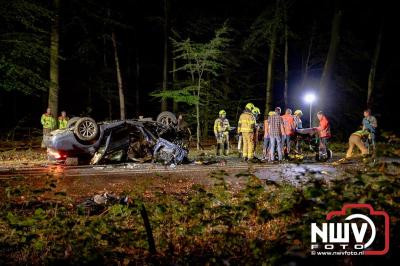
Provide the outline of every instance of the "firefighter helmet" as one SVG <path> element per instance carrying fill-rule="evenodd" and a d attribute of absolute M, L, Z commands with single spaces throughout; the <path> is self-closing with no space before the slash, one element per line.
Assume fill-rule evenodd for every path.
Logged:
<path fill-rule="evenodd" d="M 254 106 L 252 110 L 252 113 L 256 115 L 259 115 L 260 113 L 260 109 L 259 108 Z"/>
<path fill-rule="evenodd" d="M 294 113 L 294 115 L 301 115 L 299 116 L 303 115 L 302 111 L 300 110 L 296 110 Z"/>
<path fill-rule="evenodd" d="M 254 104 L 252 103 L 247 103 L 245 107 L 246 109 L 251 110 L 254 108 Z"/>

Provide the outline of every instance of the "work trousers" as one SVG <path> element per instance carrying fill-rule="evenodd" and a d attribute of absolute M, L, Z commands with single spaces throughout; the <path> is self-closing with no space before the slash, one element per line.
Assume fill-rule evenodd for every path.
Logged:
<path fill-rule="evenodd" d="M 358 135 L 352 134 L 349 138 L 349 147 L 346 154 L 346 158 L 348 158 L 352 157 L 352 153 L 355 146 L 357 146 L 359 150 L 360 150 L 362 155 L 364 155 L 368 154 L 368 150 L 367 149 L 363 143 L 360 136 Z"/>
<path fill-rule="evenodd" d="M 242 133 L 243 141 L 243 151 L 242 149 L 243 158 L 245 158 L 252 159 L 254 156 L 254 133 L 252 132 L 244 132 Z"/>

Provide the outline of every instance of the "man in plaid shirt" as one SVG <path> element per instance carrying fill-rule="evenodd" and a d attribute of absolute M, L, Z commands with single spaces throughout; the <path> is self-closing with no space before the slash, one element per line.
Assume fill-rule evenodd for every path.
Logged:
<path fill-rule="evenodd" d="M 284 125 L 282 117 L 280 115 L 281 111 L 281 107 L 276 107 L 275 110 L 275 114 L 269 117 L 268 120 L 269 129 L 270 141 L 270 161 L 274 161 L 275 146 L 275 142 L 277 146 L 278 156 L 279 161 L 283 160 L 282 159 L 282 148 L 281 143 L 282 135 L 284 135 Z"/>

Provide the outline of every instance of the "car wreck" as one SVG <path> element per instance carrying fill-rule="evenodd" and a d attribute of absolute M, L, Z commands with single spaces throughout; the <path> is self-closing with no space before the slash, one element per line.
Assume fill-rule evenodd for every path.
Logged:
<path fill-rule="evenodd" d="M 52 131 L 46 142 L 48 156 L 49 160 L 63 162 L 68 165 L 118 163 L 131 161 L 138 162 L 161 162 L 167 164 L 181 164 L 188 160 L 188 155 L 191 136 L 189 128 L 181 128 L 175 115 L 170 112 L 161 112 L 155 121 L 150 118 L 129 119 L 125 120 L 108 121 L 96 123 L 91 117 L 77 117 L 70 119 L 66 129 Z"/>

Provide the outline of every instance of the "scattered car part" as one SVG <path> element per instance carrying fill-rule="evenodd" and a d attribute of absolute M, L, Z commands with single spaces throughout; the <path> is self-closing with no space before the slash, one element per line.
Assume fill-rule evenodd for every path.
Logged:
<path fill-rule="evenodd" d="M 162 138 L 157 139 L 157 143 L 154 148 L 153 159 L 155 161 L 161 161 L 165 163 L 166 164 L 175 164 L 173 165 L 181 164 L 187 157 L 187 150 Z"/>

